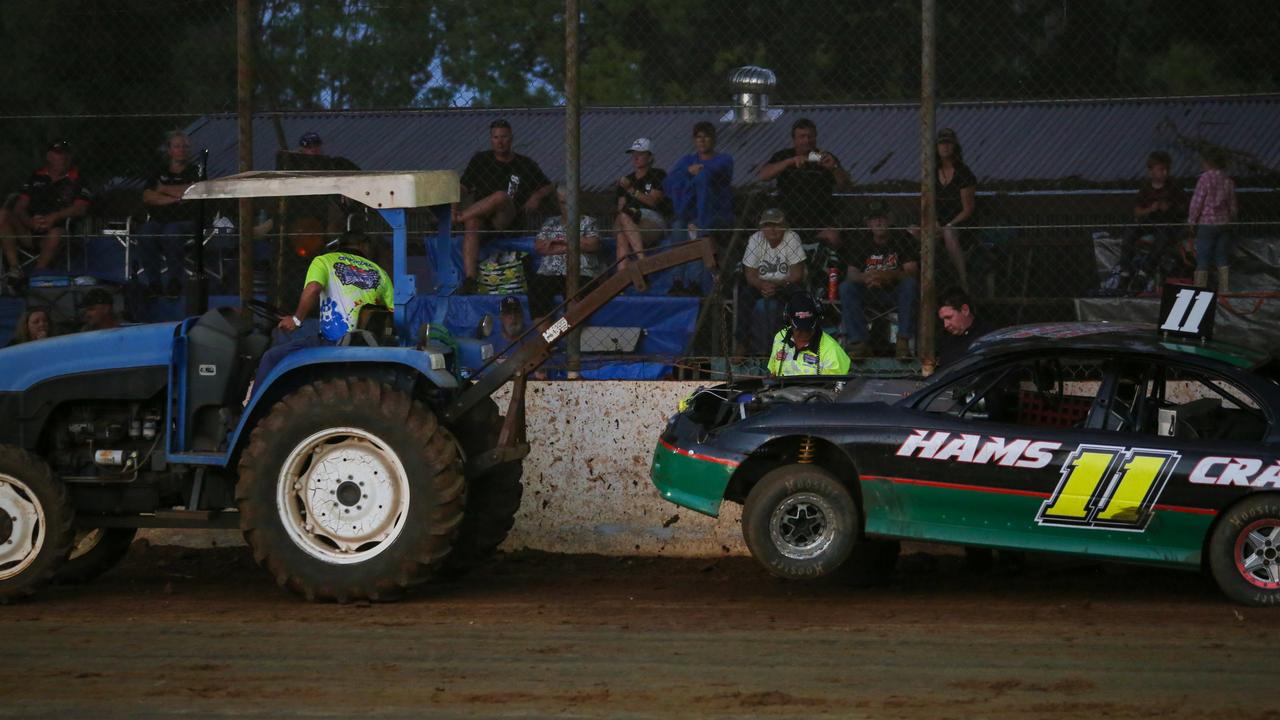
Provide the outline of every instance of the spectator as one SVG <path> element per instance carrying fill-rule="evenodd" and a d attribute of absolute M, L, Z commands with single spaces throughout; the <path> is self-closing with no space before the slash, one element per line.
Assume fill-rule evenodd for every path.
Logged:
<path fill-rule="evenodd" d="M 320 135 L 314 131 L 307 131 L 300 137 L 299 144 L 299 152 L 306 155 L 319 156 L 325 156 L 323 141 Z"/>
<path fill-rule="evenodd" d="M 171 296 L 179 294 L 185 273 L 183 252 L 186 241 L 196 234 L 199 217 L 196 203 L 182 200 L 182 195 L 187 188 L 200 180 L 200 170 L 190 157 L 190 143 L 186 134 L 179 131 L 168 133 L 166 141 L 167 163 L 149 178 L 142 195 L 143 203 L 149 207 L 149 219 L 138 229 L 140 262 L 148 285 L 154 294 L 164 293 Z M 166 267 L 162 279 L 161 260 L 163 255 Z"/>
<path fill-rule="evenodd" d="M 673 227 L 678 231 L 687 230 L 690 240 L 730 228 L 733 223 L 733 202 L 731 185 L 734 169 L 734 161 L 731 155 L 716 153 L 716 128 L 711 122 L 701 121 L 693 127 L 694 151 L 680 158 L 666 179 L 664 190 L 671 199 L 674 213 Z M 677 268 L 670 294 L 701 295 L 702 266 L 696 263 L 687 263 Z"/>
<path fill-rule="evenodd" d="M 955 363 L 965 355 L 974 341 L 995 329 L 993 325 L 978 317 L 975 309 L 968 295 L 963 289 L 957 287 L 947 290 L 942 296 L 939 304 L 938 317 L 943 323 L 946 335 L 941 338 L 938 368 L 944 367 Z"/>
<path fill-rule="evenodd" d="M 1176 245 L 1183 215 L 1187 206 L 1187 197 L 1180 187 L 1169 181 L 1171 158 L 1167 152 L 1156 151 L 1149 154 L 1147 160 L 1147 177 L 1140 185 L 1134 207 L 1135 226 L 1128 231 L 1122 243 L 1120 261 L 1122 288 L 1141 292 L 1147 290 L 1148 280 L 1156 275 L 1168 250 Z M 1153 235 L 1153 244 L 1140 268 L 1133 268 L 1133 259 L 1139 239 L 1148 234 Z"/>
<path fill-rule="evenodd" d="M 28 309 L 19 317 L 10 346 L 47 338 L 52 336 L 52 325 L 49 309 L 42 307 L 36 307 Z"/>
<path fill-rule="evenodd" d="M 799 292 L 792 295 L 786 306 L 787 327 L 777 333 L 770 354 L 767 371 L 774 376 L 821 375 L 847 375 L 850 367 L 850 359 L 835 340 L 821 330 L 818 322 L 820 311 L 817 303 L 808 292 Z"/>
<path fill-rule="evenodd" d="M 566 188 L 560 185 L 556 191 L 561 214 L 546 219 L 535 240 L 535 251 L 540 256 L 539 265 L 529 284 L 529 302 L 531 315 L 536 319 L 545 317 L 555 306 L 553 298 L 557 293 L 564 294 L 566 290 L 567 263 L 566 210 Z M 597 254 L 601 247 L 595 219 L 585 214 L 580 217 L 580 287 L 603 270 L 603 264 Z"/>
<path fill-rule="evenodd" d="M 1190 203 L 1188 223 L 1196 228 L 1196 267 L 1194 281 L 1196 286 L 1208 287 L 1208 269 L 1211 264 L 1217 268 L 1218 291 L 1225 294 L 1229 288 L 1229 269 L 1232 241 L 1229 231 L 1229 223 L 1236 219 L 1238 208 L 1234 181 L 1226 174 L 1227 158 L 1225 152 L 1218 148 L 1210 147 L 1202 153 L 1203 172 L 1198 180 Z"/>
<path fill-rule="evenodd" d="M 761 181 L 776 179 L 782 209 L 792 226 L 813 231 L 820 242 L 827 247 L 838 248 L 840 244 L 836 205 L 833 193 L 838 190 L 846 190 L 850 185 L 850 177 L 834 154 L 817 148 L 817 129 L 814 122 L 806 118 L 799 118 L 791 127 L 792 147 L 783 149 L 773 154 L 761 168 L 758 176 Z"/>
<path fill-rule="evenodd" d="M 949 128 L 945 128 L 939 132 L 937 140 L 937 164 L 935 190 L 936 215 L 948 255 L 961 287 L 968 288 L 967 270 L 958 230 L 972 219 L 976 204 L 976 177 L 963 160 L 963 152 L 955 131 Z"/>
<path fill-rule="evenodd" d="M 851 262 L 847 270 L 847 278 L 839 287 L 844 338 L 852 358 L 865 358 L 871 355 L 865 309 L 868 305 L 884 309 L 896 308 L 898 315 L 898 333 L 896 343 L 896 356 L 902 359 L 911 358 L 910 338 L 914 337 L 919 290 L 918 275 L 919 265 L 913 238 L 892 230 L 888 206 L 882 201 L 873 201 L 869 207 L 864 220 L 871 236 L 856 243 L 850 253 Z"/>
<path fill-rule="evenodd" d="M 749 238 L 743 260 L 743 277 L 738 286 L 735 356 L 758 352 L 773 327 L 773 322 L 779 315 L 786 298 L 801 290 L 805 274 L 805 256 L 798 235 L 787 227 L 786 218 L 781 210 L 772 207 L 762 213 L 759 223 L 760 229 Z M 758 303 L 763 306 L 760 311 L 755 310 Z"/>
<path fill-rule="evenodd" d="M 81 328 L 82 332 L 110 329 L 119 327 L 121 323 L 114 311 L 114 299 L 109 292 L 101 288 L 95 288 L 88 291 L 85 295 L 82 303 L 82 307 L 85 323 Z"/>
<path fill-rule="evenodd" d="M 371 244 L 361 232 L 348 232 L 341 238 L 337 251 L 317 256 L 310 264 L 298 303 L 292 315 L 281 317 L 277 328 L 288 336 L 264 353 L 255 377 L 261 379 L 268 377 L 273 368 L 290 353 L 306 348 L 336 344 L 351 330 L 358 327 L 361 313 L 367 306 L 379 306 L 389 310 L 394 309 L 394 295 L 391 281 L 383 269 L 370 259 Z M 318 308 L 320 316 L 319 332 L 297 332 L 307 317 Z"/>
<path fill-rule="evenodd" d="M 660 240 L 671 211 L 671 205 L 662 188 L 666 175 L 665 170 L 654 168 L 650 140 L 646 138 L 637 138 L 626 152 L 630 155 L 634 171 L 618 180 L 616 193 L 618 213 L 616 217 L 618 270 L 625 268 L 629 256 L 644 257 L 644 251 Z"/>
<path fill-rule="evenodd" d="M 519 342 L 526 331 L 525 321 L 523 308 L 518 298 L 508 294 L 501 300 L 499 308 L 499 316 L 501 343 L 495 345 L 496 351 L 500 354 Z"/>
<path fill-rule="evenodd" d="M 284 287 L 290 288 L 302 282 L 311 260 L 323 253 L 330 239 L 339 237 L 348 227 L 347 216 L 363 211 L 363 206 L 339 195 L 294 197 L 288 198 L 284 205 L 283 230 L 288 252 L 283 254 L 284 266 L 281 270 L 281 282 Z M 277 153 L 277 170 L 330 172 L 339 171 L 356 171 L 360 169 L 356 163 L 344 157 L 327 155 L 323 139 L 316 131 L 307 131 L 300 136 L 297 151 L 281 151 Z"/>
<path fill-rule="evenodd" d="M 38 237 L 39 245 L 36 269 L 45 269 L 52 265 L 60 247 L 64 224 L 67 219 L 86 215 L 93 196 L 73 163 L 71 146 L 68 140 L 57 140 L 48 145 L 45 157 L 47 166 L 33 173 L 22 188 L 12 210 L 0 209 L 0 235 L 3 241 L 3 251 L 7 267 L 6 276 L 11 281 L 20 281 L 24 276 L 18 254 L 19 242 L 29 251 L 34 250 L 33 239 Z"/>
<path fill-rule="evenodd" d="M 496 119 L 489 126 L 491 149 L 474 154 L 460 179 L 463 192 L 473 195 L 473 203 L 464 211 L 455 211 L 454 221 L 464 225 L 463 255 L 464 281 L 458 292 L 465 294 L 475 292 L 481 231 L 497 231 L 530 226 L 538 216 L 539 207 L 553 187 L 537 163 L 531 159 L 512 151 L 513 134 L 510 123 L 504 119 Z"/>

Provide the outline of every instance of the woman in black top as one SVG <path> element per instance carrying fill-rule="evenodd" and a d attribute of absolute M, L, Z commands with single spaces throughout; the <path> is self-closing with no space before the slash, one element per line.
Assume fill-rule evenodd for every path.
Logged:
<path fill-rule="evenodd" d="M 960 285 L 968 290 L 967 273 L 958 230 L 972 218 L 975 209 L 976 177 L 963 160 L 962 150 L 954 130 L 945 128 L 939 132 L 937 142 L 937 164 L 935 189 L 937 221 L 941 230 L 949 258 L 957 273 Z"/>

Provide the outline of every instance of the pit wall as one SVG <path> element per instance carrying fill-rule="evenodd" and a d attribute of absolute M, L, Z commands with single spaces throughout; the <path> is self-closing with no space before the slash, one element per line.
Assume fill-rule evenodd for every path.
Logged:
<path fill-rule="evenodd" d="M 533 549 L 551 552 L 629 555 L 714 556 L 744 553 L 737 504 L 725 503 L 720 518 L 707 517 L 663 501 L 649 479 L 649 468 L 656 441 L 680 399 L 707 382 L 608 381 L 530 382 L 526 394 L 527 429 L 531 452 L 524 464 L 524 498 L 513 530 L 503 550 Z M 164 531 L 146 531 L 151 543 L 196 546 L 241 544 L 235 531 Z M 509 386 L 494 397 L 504 414 L 509 397 Z"/>

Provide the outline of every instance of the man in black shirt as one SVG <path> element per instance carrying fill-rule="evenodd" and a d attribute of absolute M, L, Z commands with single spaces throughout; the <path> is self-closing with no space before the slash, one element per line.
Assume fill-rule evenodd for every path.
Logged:
<path fill-rule="evenodd" d="M 70 142 L 58 139 L 49 145 L 46 152 L 46 166 L 32 174 L 23 186 L 12 210 L 0 209 L 0 236 L 3 240 L 3 251 L 7 267 L 6 275 L 9 280 L 20 280 L 23 276 L 17 250 L 19 241 L 29 250 L 33 248 L 33 239 L 39 239 L 39 255 L 35 264 L 38 269 L 48 268 L 52 264 L 60 246 L 65 221 L 70 218 L 83 216 L 88 210 L 93 195 L 73 165 Z"/>
<path fill-rule="evenodd" d="M 847 278 L 838 288 L 842 312 L 842 327 L 850 356 L 854 358 L 865 358 L 871 356 L 865 307 L 869 305 L 882 309 L 896 308 L 898 315 L 897 358 L 911 358 L 910 338 L 914 337 L 919 290 L 917 277 L 919 266 L 914 240 L 907 234 L 891 230 L 888 206 L 882 201 L 874 201 L 868 209 L 865 221 L 870 233 L 870 238 L 861 238 L 850 248 Z"/>
<path fill-rule="evenodd" d="M 759 171 L 759 180 L 766 181 L 776 178 L 782 211 L 796 229 L 813 231 L 820 242 L 831 248 L 838 248 L 840 243 L 836 204 L 832 192 L 846 190 L 851 184 L 849 175 L 835 155 L 817 148 L 817 131 L 815 123 L 806 118 L 799 118 L 792 125 L 793 146 L 774 153 Z"/>
<path fill-rule="evenodd" d="M 943 324 L 946 334 L 941 338 L 938 368 L 945 367 L 958 361 L 966 354 L 974 341 L 995 329 L 991 324 L 978 317 L 968 295 L 960 288 L 952 288 L 943 294 L 939 306 L 938 315 Z"/>
<path fill-rule="evenodd" d="M 618 180 L 616 191 L 618 213 L 615 219 L 617 231 L 617 257 L 619 270 L 625 268 L 628 256 L 644 257 L 644 250 L 659 241 L 671 217 L 671 203 L 663 191 L 663 183 L 666 177 L 666 171 L 654 167 L 650 139 L 641 137 L 635 140 L 628 150 L 634 170 Z"/>
<path fill-rule="evenodd" d="M 462 192 L 473 196 L 473 203 L 464 211 L 455 210 L 454 221 L 464 225 L 463 261 L 465 277 L 461 292 L 469 292 L 475 289 L 481 231 L 497 231 L 540 223 L 538 208 L 554 187 L 535 161 L 512 151 L 513 134 L 509 122 L 504 119 L 493 120 L 489 127 L 491 150 L 475 153 L 461 177 Z"/>
<path fill-rule="evenodd" d="M 176 295 L 180 292 L 182 279 L 185 275 L 183 250 L 186 242 L 197 232 L 198 208 L 194 202 L 181 200 L 186 189 L 200 180 L 200 168 L 190 159 L 190 141 L 184 132 L 175 131 L 168 134 L 166 142 L 167 162 L 148 179 L 142 198 L 149 211 L 149 218 L 139 229 L 139 257 L 144 280 L 156 295 L 163 287 L 167 294 Z M 161 268 L 161 256 L 165 260 L 165 269 Z"/>

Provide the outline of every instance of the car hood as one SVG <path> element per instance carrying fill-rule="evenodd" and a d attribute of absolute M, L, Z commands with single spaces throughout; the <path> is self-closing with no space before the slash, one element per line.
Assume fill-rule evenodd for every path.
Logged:
<path fill-rule="evenodd" d="M 173 339 L 178 323 L 159 323 L 72 334 L 11 346 L 0 351 L 0 392 L 21 391 L 49 378 L 107 370 L 169 365 Z"/>

